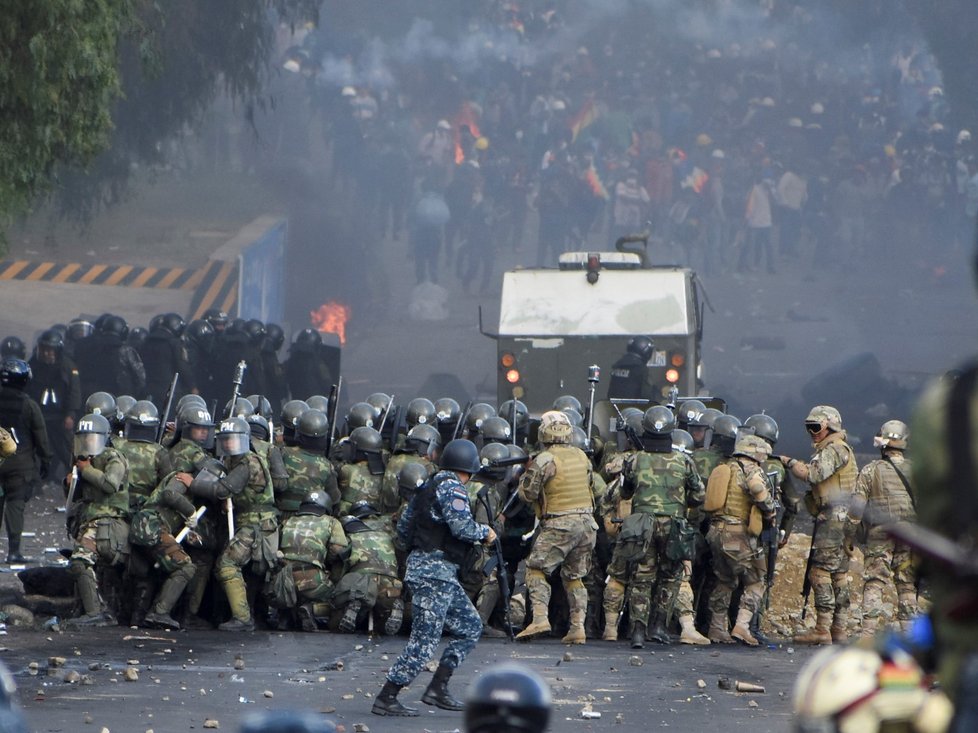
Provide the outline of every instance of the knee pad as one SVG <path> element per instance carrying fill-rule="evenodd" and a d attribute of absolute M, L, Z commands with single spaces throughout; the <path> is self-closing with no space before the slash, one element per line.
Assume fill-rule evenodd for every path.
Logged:
<path fill-rule="evenodd" d="M 624 593 L 625 587 L 623 583 L 618 580 L 614 578 L 610 578 L 606 584 L 605 588 L 606 592 L 610 592 L 614 593 L 616 592 L 620 594 Z"/>
<path fill-rule="evenodd" d="M 543 583 L 547 583 L 547 577 L 544 571 L 533 568 L 527 568 L 526 573 L 526 583 L 528 587 L 533 582 Z"/>
<path fill-rule="evenodd" d="M 239 569 L 235 566 L 231 565 L 219 565 L 215 571 L 215 576 L 220 582 L 225 582 L 237 579 L 239 577 L 240 573 Z"/>
<path fill-rule="evenodd" d="M 572 580 L 564 580 L 563 585 L 565 590 L 568 594 L 580 589 L 581 590 L 585 590 L 585 588 L 582 579 L 576 579 Z"/>

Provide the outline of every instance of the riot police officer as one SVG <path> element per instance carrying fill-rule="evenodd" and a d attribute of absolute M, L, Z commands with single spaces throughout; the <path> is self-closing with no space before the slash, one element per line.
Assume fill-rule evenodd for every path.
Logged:
<path fill-rule="evenodd" d="M 647 364 L 654 352 L 654 343 L 652 339 L 646 336 L 640 336 L 630 339 L 627 345 L 626 353 L 613 364 L 610 370 L 610 377 L 608 391 L 608 398 L 642 399 L 648 397 L 649 388 L 646 382 L 647 374 Z"/>

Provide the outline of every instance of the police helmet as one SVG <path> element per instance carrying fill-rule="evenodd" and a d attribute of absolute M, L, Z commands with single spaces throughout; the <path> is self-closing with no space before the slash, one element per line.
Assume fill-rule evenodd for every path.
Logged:
<path fill-rule="evenodd" d="M 267 323 L 265 329 L 265 338 L 262 344 L 262 351 L 275 353 L 280 350 L 284 343 L 285 335 L 283 328 L 279 325 L 274 323 Z"/>
<path fill-rule="evenodd" d="M 374 406 L 366 402 L 358 402 L 351 406 L 346 417 L 347 429 L 351 432 L 357 428 L 362 427 L 367 427 L 372 428 L 375 423 L 379 421 L 379 412 Z"/>
<path fill-rule="evenodd" d="M 885 660 L 877 651 L 853 646 L 832 646 L 819 651 L 806 662 L 795 681 L 792 699 L 795 720 L 793 730 L 797 733 L 821 732 L 842 733 L 880 733 L 897 730 L 948 730 L 953 713 L 952 705 L 942 691 L 928 691 L 923 672 L 909 654 L 895 654 Z"/>
<path fill-rule="evenodd" d="M 563 395 L 556 398 L 552 404 L 552 409 L 560 411 L 566 408 L 570 408 L 575 410 L 579 413 L 583 414 L 582 404 L 577 398 L 571 395 Z"/>
<path fill-rule="evenodd" d="M 205 350 L 209 350 L 213 344 L 216 334 L 214 327 L 207 321 L 202 319 L 198 319 L 191 322 L 187 327 L 185 333 L 186 337 Z"/>
<path fill-rule="evenodd" d="M 642 420 L 643 429 L 646 434 L 655 436 L 670 435 L 672 430 L 676 428 L 676 419 L 674 414 L 669 408 L 657 405 L 649 408 L 645 411 Z"/>
<path fill-rule="evenodd" d="M 419 397 L 409 401 L 406 407 L 406 413 L 405 420 L 408 426 L 412 427 L 421 424 L 431 424 L 435 422 L 436 418 L 436 409 L 434 403 L 428 399 L 423 397 Z"/>
<path fill-rule="evenodd" d="M 738 437 L 735 444 L 733 454 L 735 456 L 743 456 L 760 463 L 764 462 L 770 456 L 771 448 L 770 444 L 762 438 L 756 435 L 745 434 Z"/>
<path fill-rule="evenodd" d="M 712 429 L 714 427 L 716 420 L 724 414 L 719 409 L 707 407 L 703 414 L 701 420 L 702 426 Z"/>
<path fill-rule="evenodd" d="M 207 321 L 212 326 L 216 332 L 223 331 L 228 325 L 230 320 L 228 314 L 225 312 L 215 308 L 212 308 L 205 311 L 203 315 L 203 320 Z"/>
<path fill-rule="evenodd" d="M 214 424 L 211 414 L 205 407 L 201 407 L 195 404 L 189 404 L 177 413 L 176 430 L 181 439 L 195 442 L 206 450 L 210 450 L 213 446 L 214 434 Z M 203 432 L 193 430 L 200 428 Z M 195 438 L 194 432 L 198 433 Z"/>
<path fill-rule="evenodd" d="M 49 329 L 42 332 L 38 338 L 36 344 L 38 348 L 43 347 L 53 349 L 58 355 L 64 350 L 64 339 L 62 335 L 59 331 L 53 329 Z"/>
<path fill-rule="evenodd" d="M 480 470 L 481 466 L 478 449 L 472 441 L 465 439 L 456 439 L 449 442 L 443 449 L 439 458 L 439 467 L 446 470 L 475 474 Z"/>
<path fill-rule="evenodd" d="M 476 403 L 470 407 L 465 417 L 466 422 L 465 426 L 469 433 L 473 435 L 477 433 L 481 428 L 483 422 L 490 417 L 496 416 L 496 411 L 492 406 L 487 403 Z"/>
<path fill-rule="evenodd" d="M 244 331 L 247 335 L 251 343 L 255 345 L 261 345 L 266 333 L 264 325 L 259 319 L 249 319 L 244 325 Z"/>
<path fill-rule="evenodd" d="M 319 394 L 308 396 L 305 401 L 310 409 L 316 409 L 326 414 L 329 414 L 329 401 L 327 397 Z"/>
<path fill-rule="evenodd" d="M 115 398 L 115 413 L 112 415 L 106 415 L 112 425 L 114 430 L 120 429 L 123 425 L 125 419 L 129 412 L 135 405 L 137 401 L 132 395 L 121 395 Z"/>
<path fill-rule="evenodd" d="M 246 419 L 255 413 L 254 405 L 245 397 L 238 396 L 233 404 L 230 399 L 224 406 L 224 413 L 234 417 L 241 417 Z"/>
<path fill-rule="evenodd" d="M 754 434 L 766 440 L 772 448 L 776 444 L 779 438 L 779 426 L 775 419 L 768 415 L 761 413 L 750 416 L 744 423 L 745 427 L 753 428 Z"/>
<path fill-rule="evenodd" d="M 297 512 L 299 514 L 310 514 L 320 516 L 328 514 L 332 506 L 332 501 L 327 493 L 323 491 L 313 491 L 304 497 L 299 506 Z"/>
<path fill-rule="evenodd" d="M 26 359 L 26 345 L 21 339 L 15 336 L 7 336 L 0 344 L 0 358 L 5 359 L 9 357 L 13 357 L 21 359 Z"/>
<path fill-rule="evenodd" d="M 381 453 L 383 445 L 383 439 L 380 433 L 372 427 L 362 426 L 353 430 L 349 437 L 349 444 L 353 449 L 352 461 L 367 460 L 367 454 L 377 454 Z"/>
<path fill-rule="evenodd" d="M 376 392 L 369 395 L 369 396 L 364 400 L 374 408 L 378 416 L 382 414 L 388 407 L 391 403 L 391 396 L 381 392 Z"/>
<path fill-rule="evenodd" d="M 73 455 L 80 457 L 90 457 L 100 455 L 108 445 L 111 429 L 109 422 L 102 414 L 90 413 L 82 417 L 78 422 L 76 427 L 73 445 Z"/>
<path fill-rule="evenodd" d="M 636 408 L 630 408 L 621 412 L 626 424 L 637 434 L 641 434 L 644 428 L 643 423 L 644 413 L 640 410 Z"/>
<path fill-rule="evenodd" d="M 234 416 L 221 421 L 216 434 L 218 452 L 218 456 L 237 456 L 246 454 L 250 449 L 250 428 L 245 418 Z"/>
<path fill-rule="evenodd" d="M 141 327 L 135 327 L 130 330 L 127 340 L 128 345 L 137 349 L 141 347 L 145 342 L 148 336 L 148 329 Z"/>
<path fill-rule="evenodd" d="M 86 412 L 104 415 L 109 419 L 114 418 L 118 412 L 117 402 L 113 395 L 103 391 L 100 391 L 90 394 L 85 403 L 85 408 Z"/>
<path fill-rule="evenodd" d="M 178 418 L 180 422 L 186 425 L 211 428 L 215 427 L 212 417 L 209 411 L 204 407 L 191 403 L 184 407 L 178 414 Z"/>
<path fill-rule="evenodd" d="M 714 436 L 732 439 L 736 439 L 742 422 L 735 416 L 728 414 L 724 414 L 716 419 L 713 426 Z"/>
<path fill-rule="evenodd" d="M 583 425 L 584 419 L 581 412 L 571 407 L 567 407 L 560 410 L 562 412 L 567 416 L 569 421 L 572 426 L 579 427 Z"/>
<path fill-rule="evenodd" d="M 423 457 L 432 458 L 441 444 L 441 436 L 438 430 L 430 424 L 419 424 L 411 428 L 405 436 L 405 447 Z"/>
<path fill-rule="evenodd" d="M 676 411 L 678 425 L 684 430 L 691 426 L 696 427 L 704 427 L 703 418 L 706 407 L 704 403 L 697 399 L 691 399 L 680 403 Z"/>
<path fill-rule="evenodd" d="M 184 408 L 191 405 L 195 405 L 203 409 L 207 409 L 206 401 L 200 395 L 194 394 L 187 394 L 178 399 L 175 410 L 178 416 Z"/>
<path fill-rule="evenodd" d="M 687 454 L 691 454 L 695 446 L 694 440 L 691 434 L 685 430 L 680 428 L 676 428 L 671 433 L 673 449 Z"/>
<path fill-rule="evenodd" d="M 452 398 L 448 397 L 443 397 L 434 402 L 436 413 L 436 418 L 439 425 L 448 424 L 454 425 L 459 420 L 461 413 L 461 408 L 458 402 Z"/>
<path fill-rule="evenodd" d="M 329 437 L 329 424 L 327 416 L 321 410 L 309 408 L 299 418 L 295 428 L 296 437 L 299 445 L 307 449 L 320 451 L 325 450 Z"/>
<path fill-rule="evenodd" d="M 283 440 L 286 445 L 295 445 L 297 440 L 296 433 L 296 428 L 298 420 L 302 413 L 309 409 L 308 405 L 305 401 L 299 400 L 290 400 L 283 405 L 280 415 L 279 421 L 282 427 Z"/>
<path fill-rule="evenodd" d="M 271 430 L 267 418 L 260 414 L 256 413 L 246 418 L 250 431 L 253 440 L 271 441 Z"/>
<path fill-rule="evenodd" d="M 66 341 L 77 342 L 89 337 L 94 333 L 94 325 L 87 320 L 82 318 L 76 318 L 69 322 L 64 336 Z"/>
<path fill-rule="evenodd" d="M 832 432 L 842 432 L 842 421 L 840 412 L 835 407 L 824 405 L 819 405 L 812 408 L 805 420 L 806 429 L 812 434 L 817 433 L 826 428 Z"/>
<path fill-rule="evenodd" d="M 124 432 L 125 439 L 140 442 L 155 442 L 160 421 L 159 412 L 155 405 L 146 399 L 135 402 L 125 413 L 124 421 L 125 425 Z"/>
<path fill-rule="evenodd" d="M 372 504 L 368 501 L 364 500 L 360 500 L 352 504 L 349 511 L 350 515 L 360 519 L 367 518 L 367 517 L 379 515 L 380 511 Z"/>
<path fill-rule="evenodd" d="M 585 430 L 579 426 L 575 425 L 571 427 L 571 432 L 568 444 L 585 452 L 589 452 L 590 448 Z"/>
<path fill-rule="evenodd" d="M 129 327 L 125 319 L 120 316 L 112 314 L 106 314 L 99 319 L 97 329 L 100 333 L 117 337 L 124 342 L 129 334 Z"/>
<path fill-rule="evenodd" d="M 507 443 L 511 441 L 512 430 L 510 424 L 502 418 L 497 416 L 492 416 L 484 420 L 479 430 L 484 444 L 493 442 L 500 443 Z"/>
<path fill-rule="evenodd" d="M 414 494 L 424 483 L 429 477 L 429 469 L 425 464 L 413 461 L 405 464 L 398 473 L 397 478 L 399 495 L 403 500 L 408 501 L 412 498 Z"/>
<path fill-rule="evenodd" d="M 643 362 L 647 362 L 652 356 L 654 349 L 654 343 L 651 338 L 644 336 L 639 336 L 631 339 L 628 343 L 627 348 L 627 352 L 635 355 L 641 358 Z"/>
<path fill-rule="evenodd" d="M 485 475 L 495 480 L 501 480 L 505 478 L 508 470 L 508 466 L 498 466 L 492 465 L 496 462 L 509 459 L 509 450 L 506 444 L 498 443 L 489 443 L 484 445 L 479 454 L 482 467 L 481 475 Z"/>
<path fill-rule="evenodd" d="M 905 423 L 899 420 L 887 420 L 881 427 L 874 440 L 874 446 L 881 449 L 891 449 L 906 450 L 908 444 L 909 434 L 909 428 Z"/>
<path fill-rule="evenodd" d="M 0 383 L 4 386 L 24 389 L 28 384 L 33 376 L 30 367 L 27 362 L 22 359 L 11 357 L 6 357 L 0 365 Z"/>
<path fill-rule="evenodd" d="M 182 335 L 186 324 L 183 318 L 178 314 L 172 312 L 164 314 L 159 325 L 174 336 L 178 337 Z"/>
<path fill-rule="evenodd" d="M 254 406 L 256 413 L 266 416 L 272 416 L 272 411 L 271 404 L 268 399 L 260 395 L 255 394 L 253 395 L 249 395 L 246 399 Z"/>
<path fill-rule="evenodd" d="M 529 412 L 526 405 L 522 401 L 516 400 L 508 400 L 499 405 L 498 415 L 508 421 L 511 425 L 514 424 L 514 410 L 515 412 L 515 426 L 517 431 L 523 430 L 527 427 L 529 420 Z"/>
<path fill-rule="evenodd" d="M 512 662 L 505 662 L 491 667 L 476 678 L 466 694 L 464 718 L 467 733 L 538 733 L 546 729 L 550 718 L 552 703 L 551 692 L 545 681 L 536 673 L 523 665 Z"/>
<path fill-rule="evenodd" d="M 322 344 L 322 338 L 318 331 L 310 328 L 306 328 L 298 332 L 294 338 L 290 350 L 298 352 L 311 353 L 316 351 Z"/>

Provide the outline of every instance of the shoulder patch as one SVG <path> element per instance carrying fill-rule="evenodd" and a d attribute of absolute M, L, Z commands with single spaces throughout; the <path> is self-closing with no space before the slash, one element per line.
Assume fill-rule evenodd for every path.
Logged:
<path fill-rule="evenodd" d="M 454 510 L 458 511 L 462 511 L 468 506 L 468 502 L 467 498 L 463 499 L 456 496 L 452 501 L 451 506 Z"/>

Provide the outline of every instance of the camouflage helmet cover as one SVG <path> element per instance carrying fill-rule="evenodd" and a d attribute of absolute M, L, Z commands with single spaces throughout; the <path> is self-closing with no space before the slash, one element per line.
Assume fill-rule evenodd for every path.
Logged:
<path fill-rule="evenodd" d="M 842 432 L 842 420 L 840 412 L 835 407 L 824 405 L 817 405 L 811 409 L 808 415 L 805 419 L 805 423 L 817 423 L 821 424 L 823 428 L 827 427 L 832 432 Z"/>

